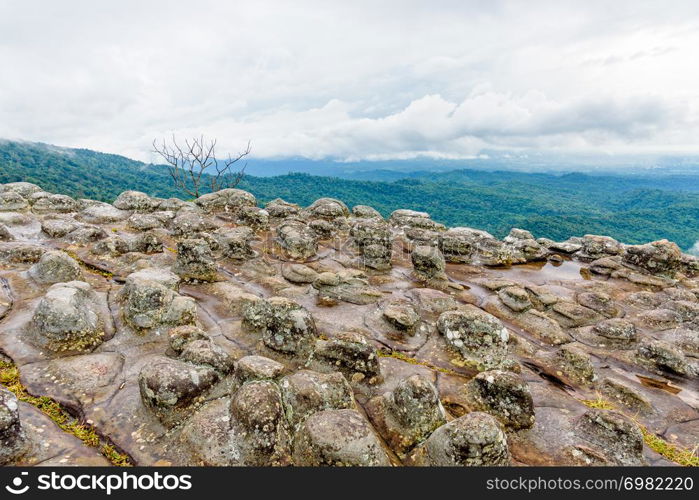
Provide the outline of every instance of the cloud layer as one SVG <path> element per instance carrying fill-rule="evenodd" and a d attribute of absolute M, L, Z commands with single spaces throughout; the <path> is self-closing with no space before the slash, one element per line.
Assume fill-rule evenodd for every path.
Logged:
<path fill-rule="evenodd" d="M 0 0 L 0 62 L 4 70 L 0 82 L 0 136 L 99 149 L 148 160 L 151 139 L 165 135 L 203 133 L 219 138 L 222 148 L 233 151 L 251 138 L 256 157 L 303 156 L 315 158 L 364 159 L 406 158 L 423 155 L 445 158 L 466 158 L 491 148 L 618 152 L 660 151 L 699 152 L 699 67 L 694 62 L 699 41 L 699 3 L 674 1 L 670 10 L 664 2 L 494 2 L 478 1 L 408 2 L 234 2 L 116 2 Z"/>

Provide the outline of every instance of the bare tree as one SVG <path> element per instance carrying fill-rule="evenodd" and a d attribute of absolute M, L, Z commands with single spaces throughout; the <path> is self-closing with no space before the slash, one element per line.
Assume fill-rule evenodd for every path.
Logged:
<path fill-rule="evenodd" d="M 184 139 L 184 145 L 173 135 L 169 144 L 164 138 L 159 146 L 156 140 L 153 141 L 153 152 L 158 154 L 166 161 L 170 175 L 176 187 L 191 196 L 197 198 L 201 195 L 203 190 L 208 186 L 211 192 L 237 186 L 244 176 L 247 163 L 246 161 L 240 169 L 235 166 L 251 152 L 250 140 L 244 149 L 235 156 L 229 156 L 224 160 L 217 159 L 215 151 L 217 140 L 207 140 L 203 135 L 199 138 Z"/>

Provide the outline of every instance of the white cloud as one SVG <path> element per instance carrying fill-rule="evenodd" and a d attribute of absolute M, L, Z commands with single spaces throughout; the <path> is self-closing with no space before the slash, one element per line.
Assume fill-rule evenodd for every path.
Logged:
<path fill-rule="evenodd" d="M 197 2 L 117 2 L 0 0 L 0 63 L 4 69 L 0 82 L 0 136 L 99 149 L 148 160 L 151 139 L 171 133 L 204 133 L 218 137 L 223 148 L 234 150 L 251 138 L 256 156 L 294 156 L 381 159 L 429 155 L 442 158 L 469 157 L 489 148 L 628 151 L 699 151 L 699 67 L 693 63 L 699 40 L 699 3 L 675 1 L 671 10 L 661 1 L 573 2 L 398 1 L 394 2 Z"/>

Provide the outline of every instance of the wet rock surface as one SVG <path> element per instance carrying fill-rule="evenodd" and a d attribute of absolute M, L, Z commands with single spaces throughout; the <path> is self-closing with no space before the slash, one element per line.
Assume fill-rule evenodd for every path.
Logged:
<path fill-rule="evenodd" d="M 0 350 L 17 365 L 28 391 L 64 403 L 140 465 L 537 465 L 639 465 L 668 463 L 646 445 L 640 427 L 673 445 L 691 449 L 697 445 L 699 358 L 699 287 L 694 260 L 666 241 L 630 246 L 603 236 L 589 235 L 560 242 L 537 238 L 524 229 L 513 229 L 503 241 L 474 228 L 446 228 L 424 213 L 400 209 L 385 220 L 372 207 L 356 206 L 350 211 L 342 201 L 325 197 L 305 208 L 277 199 L 260 208 L 252 194 L 230 189 L 189 202 L 128 191 L 109 204 L 48 193 L 26 182 L 0 186 Z M 39 463 L 106 464 L 103 457 L 54 425 L 36 409 L 0 389 L 0 463 L 26 465 Z M 602 397 L 614 410 L 592 409 L 585 405 Z"/>

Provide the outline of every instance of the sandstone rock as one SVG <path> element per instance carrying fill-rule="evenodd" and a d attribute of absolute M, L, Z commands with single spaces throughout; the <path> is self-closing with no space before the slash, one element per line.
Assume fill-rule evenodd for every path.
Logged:
<path fill-rule="evenodd" d="M 420 320 L 420 316 L 413 306 L 407 301 L 393 300 L 386 303 L 382 306 L 382 313 L 387 322 L 397 329 L 410 334 L 413 333 L 417 325 Z"/>
<path fill-rule="evenodd" d="M 667 309 L 654 309 L 656 310 L 643 311 L 637 315 L 636 322 L 639 326 L 647 328 L 655 331 L 668 330 L 677 327 L 682 321 L 680 314 L 675 311 Z"/>
<path fill-rule="evenodd" d="M 645 245 L 627 246 L 624 251 L 623 258 L 624 262 L 637 266 L 653 274 L 660 274 L 672 276 L 679 270 L 682 258 L 682 253 L 679 247 L 674 243 L 664 240 L 659 240 Z"/>
<path fill-rule="evenodd" d="M 73 352 L 90 351 L 103 342 L 104 334 L 104 323 L 101 317 L 95 293 L 91 288 L 89 284 L 81 281 L 73 281 L 65 283 L 58 283 L 51 286 L 39 303 L 33 315 L 30 326 L 30 330 L 34 340 L 39 344 L 55 352 Z"/>
<path fill-rule="evenodd" d="M 622 265 L 619 261 L 619 257 L 603 257 L 598 259 L 591 262 L 590 267 L 590 271 L 596 274 L 607 276 L 611 275 L 613 272 L 622 268 Z"/>
<path fill-rule="evenodd" d="M 520 287 L 507 287 L 498 291 L 498 296 L 503 303 L 515 312 L 524 312 L 532 307 L 532 303 L 526 290 Z"/>
<path fill-rule="evenodd" d="M 314 216 L 327 219 L 335 219 L 341 217 L 348 217 L 350 213 L 348 208 L 342 201 L 331 198 L 320 198 L 307 208 L 308 212 Z"/>
<path fill-rule="evenodd" d="M 0 184 L 0 193 L 7 193 L 9 192 L 14 193 L 26 198 L 34 194 L 43 191 L 40 187 L 35 184 L 27 182 L 11 182 L 13 183 Z"/>
<path fill-rule="evenodd" d="M 29 204 L 26 198 L 25 198 L 18 193 L 11 191 L 0 192 L 0 211 L 7 212 L 21 211 L 29 207 Z"/>
<path fill-rule="evenodd" d="M 96 242 L 92 247 L 91 252 L 96 255 L 108 255 L 115 256 L 122 255 L 130 251 L 129 243 L 123 238 L 117 235 L 113 235 Z"/>
<path fill-rule="evenodd" d="M 52 238 L 62 238 L 74 230 L 79 227 L 79 223 L 70 217 L 63 217 L 65 218 L 46 219 L 41 222 L 42 231 Z"/>
<path fill-rule="evenodd" d="M 439 393 L 435 386 L 423 376 L 416 374 L 401 380 L 397 386 L 392 391 L 376 397 L 368 403 L 367 410 L 372 422 L 388 445 L 402 458 L 414 447 L 428 438 L 433 431 L 442 425 L 446 424 L 446 413 L 439 399 Z"/>
<path fill-rule="evenodd" d="M 315 255 L 317 251 L 317 244 L 315 234 L 307 225 L 300 221 L 296 220 L 291 220 L 281 223 L 277 228 L 277 234 L 281 247 L 291 259 L 300 260 L 306 260 Z"/>
<path fill-rule="evenodd" d="M 180 361 L 162 358 L 162 361 L 146 364 L 141 371 L 138 378 L 141 397 L 145 405 L 150 408 L 165 425 L 170 427 L 176 425 L 186 414 L 186 410 L 192 405 L 218 380 L 218 376 L 212 368 L 197 366 Z"/>
<path fill-rule="evenodd" d="M 581 305 L 599 313 L 608 318 L 617 317 L 621 312 L 621 311 L 609 295 L 599 292 L 581 292 L 576 297 L 577 302 Z"/>
<path fill-rule="evenodd" d="M 40 260 L 29 269 L 29 274 L 35 280 L 41 283 L 47 283 L 49 284 L 79 280 L 82 276 L 82 272 L 77 261 L 64 252 L 60 251 L 48 251 L 41 256 Z"/>
<path fill-rule="evenodd" d="M 581 258 L 591 260 L 595 260 L 604 257 L 612 256 L 621 254 L 623 250 L 622 246 L 619 242 L 612 238 L 607 236 L 589 235 L 585 235 L 582 239 L 582 248 L 577 255 Z"/>
<path fill-rule="evenodd" d="M 319 274 L 312 284 L 321 298 L 336 300 L 360 305 L 374 303 L 382 296 L 381 292 L 371 287 L 368 282 L 365 274 L 357 270 L 349 270 L 336 273 L 325 272 Z"/>
<path fill-rule="evenodd" d="M 187 238 L 197 236 L 201 233 L 212 231 L 218 226 L 209 218 L 195 212 L 183 212 L 185 213 L 180 213 L 171 221 L 171 230 L 175 235 Z"/>
<path fill-rule="evenodd" d="M 217 267 L 209 246 L 204 240 L 198 239 L 187 239 L 178 243 L 177 248 L 177 259 L 172 271 L 185 281 L 200 281 L 207 282 L 217 280 Z"/>
<path fill-rule="evenodd" d="M 16 264 L 33 263 L 39 261 L 41 257 L 46 250 L 44 247 L 35 244 L 18 241 L 13 241 L 11 242 L 0 242 L 0 262 Z"/>
<path fill-rule="evenodd" d="M 151 197 L 144 193 L 136 191 L 125 191 L 120 194 L 113 203 L 113 206 L 120 210 L 142 212 L 148 212 L 156 210 L 159 205 L 159 201 Z"/>
<path fill-rule="evenodd" d="M 602 321 L 593 326 L 593 330 L 596 334 L 614 343 L 625 345 L 636 341 L 637 337 L 636 328 L 633 323 L 627 320 L 616 318 Z"/>
<path fill-rule="evenodd" d="M 440 333 L 445 336 L 447 343 L 459 351 L 464 360 L 472 362 L 486 369 L 496 368 L 503 363 L 507 354 L 507 342 L 509 338 L 509 332 L 497 318 L 473 306 L 469 305 L 459 310 L 445 312 L 440 315 L 437 323 L 437 327 Z"/>
<path fill-rule="evenodd" d="M 364 205 L 357 205 L 352 208 L 352 213 L 355 217 L 360 218 L 365 218 L 384 219 L 381 215 L 377 210 L 372 207 Z"/>
<path fill-rule="evenodd" d="M 483 411 L 491 414 L 497 418 L 503 426 L 515 429 L 529 428 L 533 426 L 535 420 L 533 399 L 528 385 L 515 374 L 497 370 L 493 370 L 480 373 L 465 385 L 472 400 L 472 404 L 476 410 Z"/>
<path fill-rule="evenodd" d="M 367 267 L 378 270 L 386 270 L 391 267 L 392 243 L 390 230 L 387 224 L 381 218 L 370 218 L 355 223 L 350 232 L 356 245 L 359 249 L 363 264 Z"/>
<path fill-rule="evenodd" d="M 231 419 L 231 433 L 236 439 L 236 445 L 239 455 L 239 465 L 258 466 L 285 465 L 289 462 L 290 446 L 288 432 L 279 388 L 272 381 L 256 380 L 244 384 L 231 399 L 230 411 Z"/>
<path fill-rule="evenodd" d="M 279 198 L 278 198 L 269 202 L 265 205 L 265 209 L 269 213 L 270 217 L 277 218 L 284 218 L 296 215 L 300 212 L 300 207 L 295 204 L 287 202 Z"/>
<path fill-rule="evenodd" d="M 165 226 L 165 222 L 153 213 L 135 213 L 129 217 L 127 223 L 129 227 L 141 231 L 146 231 L 152 229 L 161 228 Z"/>
<path fill-rule="evenodd" d="M 40 199 L 33 204 L 32 209 L 34 213 L 61 213 L 76 212 L 79 207 L 77 201 L 68 196 L 59 194 L 53 194 Z"/>
<path fill-rule="evenodd" d="M 209 338 L 202 329 L 194 325 L 183 325 L 181 326 L 175 327 L 169 330 L 168 335 L 171 348 L 179 355 L 189 343 L 199 340 L 208 340 Z"/>
<path fill-rule="evenodd" d="M 238 212 L 238 220 L 240 223 L 250 227 L 255 230 L 263 230 L 268 228 L 269 224 L 270 215 L 268 211 L 255 206 L 242 206 Z"/>
<path fill-rule="evenodd" d="M 557 367 L 568 377 L 578 383 L 585 385 L 589 385 L 597 379 L 596 371 L 590 357 L 579 343 L 575 342 L 563 345 L 556 353 L 556 361 Z"/>
<path fill-rule="evenodd" d="M 284 278 L 293 283 L 298 284 L 309 284 L 316 280 L 318 273 L 309 267 L 302 264 L 287 264 L 282 267 L 282 274 Z"/>
<path fill-rule="evenodd" d="M 224 256 L 236 260 L 246 260 L 254 257 L 255 253 L 250 245 L 250 241 L 254 238 L 254 234 L 249 228 L 241 227 L 231 229 L 220 236 L 220 243 Z"/>
<path fill-rule="evenodd" d="M 699 303 L 692 300 L 673 300 L 665 303 L 664 306 L 668 309 L 676 312 L 680 317 L 683 322 L 691 322 L 699 318 Z"/>
<path fill-rule="evenodd" d="M 316 342 L 315 351 L 313 355 L 313 359 L 346 373 L 351 377 L 356 372 L 370 378 L 380 375 L 380 366 L 376 348 L 367 342 L 364 336 L 355 332 L 344 332 L 328 340 L 320 340 Z"/>
<path fill-rule="evenodd" d="M 415 211 L 411 210 L 402 209 L 393 211 L 389 218 L 389 223 L 393 226 L 404 228 L 417 228 L 441 231 L 445 230 L 445 226 L 434 221 L 430 217 L 428 213 Z"/>
<path fill-rule="evenodd" d="M 12 241 L 15 239 L 5 224 L 0 223 L 0 241 Z"/>
<path fill-rule="evenodd" d="M 64 237 L 66 241 L 72 244 L 87 244 L 109 237 L 102 227 L 88 225 L 83 225 L 75 228 Z"/>
<path fill-rule="evenodd" d="M 19 410 L 19 403 L 16 396 L 4 387 L 0 386 L 0 465 L 6 465 L 18 458 L 27 450 L 27 437 L 20 421 Z"/>
<path fill-rule="evenodd" d="M 620 381 L 615 379 L 605 378 L 600 385 L 600 389 L 601 393 L 628 408 L 638 412 L 649 412 L 652 408 L 651 403 L 636 390 L 626 383 Z"/>
<path fill-rule="evenodd" d="M 195 203 L 205 211 L 210 213 L 223 212 L 231 212 L 236 213 L 243 207 L 252 207 L 256 206 L 257 202 L 254 196 L 250 193 L 239 189 L 230 188 L 203 195 L 196 199 Z"/>
<path fill-rule="evenodd" d="M 80 212 L 80 219 L 92 224 L 105 224 L 118 222 L 128 218 L 131 213 L 129 211 L 121 210 L 108 203 L 97 203 L 89 205 Z"/>
<path fill-rule="evenodd" d="M 507 438 L 500 425 L 494 417 L 482 412 L 471 412 L 438 428 L 416 451 L 413 455 L 415 465 L 444 466 L 498 466 L 509 465 L 510 457 L 507 445 Z"/>
<path fill-rule="evenodd" d="M 601 315 L 595 311 L 587 307 L 566 301 L 560 301 L 552 306 L 551 316 L 565 328 L 572 328 L 591 325 L 603 319 Z"/>
<path fill-rule="evenodd" d="M 447 261 L 458 263 L 477 263 L 488 266 L 499 266 L 513 264 L 513 250 L 487 232 L 465 227 L 451 228 L 441 235 L 439 246 Z"/>
<path fill-rule="evenodd" d="M 208 366 L 214 369 L 221 374 L 226 374 L 232 371 L 234 366 L 234 361 L 232 357 L 217 344 L 210 339 L 202 339 L 194 340 L 185 344 L 178 359 L 202 366 Z"/>
<path fill-rule="evenodd" d="M 446 266 L 444 257 L 438 248 L 429 246 L 416 246 L 411 253 L 411 258 L 414 270 L 418 278 L 430 280 L 430 279 L 443 280 L 447 279 L 445 271 Z"/>
<path fill-rule="evenodd" d="M 234 388 L 239 387 L 248 382 L 258 380 L 276 380 L 281 376 L 284 371 L 284 365 L 268 358 L 256 355 L 242 357 L 236 364 L 234 374 Z"/>
<path fill-rule="evenodd" d="M 286 415 L 294 428 L 298 427 L 310 416 L 318 412 L 330 409 L 349 409 L 354 408 L 354 400 L 352 391 L 346 379 L 338 372 L 326 374 L 308 370 L 302 370 L 285 377 L 279 383 Z"/>
<path fill-rule="evenodd" d="M 293 448 L 293 456 L 294 464 L 298 466 L 386 466 L 390 464 L 389 459 L 371 428 L 357 411 L 346 409 L 339 410 L 327 410 L 316 413 L 307 419 L 295 436 Z"/>
<path fill-rule="evenodd" d="M 269 299 L 264 299 L 249 305 L 244 312 L 245 321 L 254 328 L 262 331 L 264 344 L 271 349 L 287 354 L 308 355 L 314 345 L 316 334 L 316 327 L 312 316 L 306 309 L 294 302 L 284 297 L 273 297 Z"/>
<path fill-rule="evenodd" d="M 176 291 L 179 282 L 179 278 L 171 272 L 161 269 L 144 269 L 128 276 L 125 284 L 120 294 L 124 303 L 123 310 L 124 318 L 130 325 L 139 330 L 150 329 L 162 326 L 178 326 L 192 324 L 196 321 L 196 306 L 193 298 L 180 296 Z"/>
<path fill-rule="evenodd" d="M 626 466 L 635 465 L 644 465 L 645 461 L 643 457 L 643 435 L 636 425 L 620 413 L 608 410 L 590 409 L 582 416 L 578 428 L 578 433 L 588 441 L 599 447 L 611 465 L 622 465 Z"/>
<path fill-rule="evenodd" d="M 696 370 L 687 360 L 681 351 L 670 344 L 662 341 L 649 339 L 645 339 L 640 342 L 636 352 L 638 358 L 642 363 L 660 373 L 668 372 L 683 376 L 692 376 L 696 375 Z"/>

